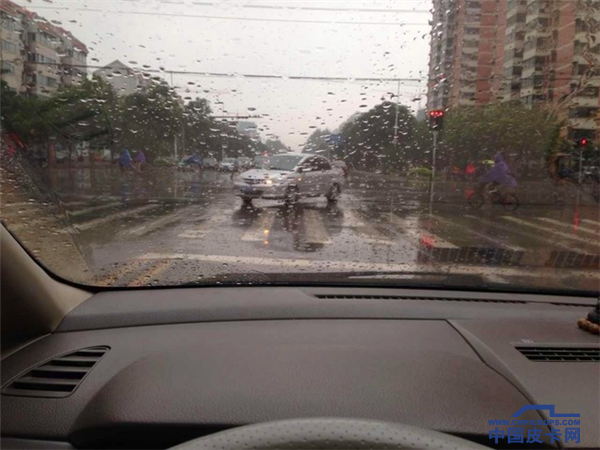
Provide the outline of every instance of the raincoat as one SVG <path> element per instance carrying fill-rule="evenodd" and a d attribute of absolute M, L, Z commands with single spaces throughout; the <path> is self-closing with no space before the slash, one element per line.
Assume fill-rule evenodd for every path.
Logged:
<path fill-rule="evenodd" d="M 517 184 L 515 179 L 510 173 L 510 169 L 508 165 L 505 161 L 501 153 L 497 153 L 494 158 L 494 166 L 485 174 L 481 177 L 480 182 L 483 183 L 496 183 L 500 185 L 516 188 Z"/>
<path fill-rule="evenodd" d="M 129 150 L 124 150 L 121 155 L 119 160 L 119 164 L 124 168 L 128 168 L 132 166 L 132 158 L 130 154 Z"/>

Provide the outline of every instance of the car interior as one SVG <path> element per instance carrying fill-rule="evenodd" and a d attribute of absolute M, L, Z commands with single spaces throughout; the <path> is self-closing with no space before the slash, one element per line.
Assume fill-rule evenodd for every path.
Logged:
<path fill-rule="evenodd" d="M 2 443 L 6 449 L 191 448 L 519 448 L 505 439 L 490 440 L 490 420 L 509 419 L 528 405 L 519 417 L 527 432 L 533 422 L 576 413 L 580 418 L 580 442 L 560 444 L 564 448 L 597 448 L 600 441 L 600 348 L 598 336 L 577 326 L 578 319 L 597 320 L 597 297 L 545 295 L 411 288 L 288 286 L 243 286 L 121 289 L 80 287 L 60 280 L 40 266 L 3 226 L 1 230 L 2 326 Z M 549 437 L 551 426 L 543 425 L 542 443 L 520 445 L 533 448 L 555 448 Z"/>

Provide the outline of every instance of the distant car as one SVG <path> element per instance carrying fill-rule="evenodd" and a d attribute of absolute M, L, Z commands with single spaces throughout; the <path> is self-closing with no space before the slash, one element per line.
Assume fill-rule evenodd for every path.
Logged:
<path fill-rule="evenodd" d="M 249 169 L 253 167 L 253 162 L 252 158 L 246 157 L 241 157 L 237 158 L 237 166 L 238 170 L 245 170 Z"/>
<path fill-rule="evenodd" d="M 342 160 L 336 160 L 332 162 L 332 166 L 340 168 L 343 171 L 344 177 L 347 177 L 349 173 L 349 168 L 347 164 Z"/>
<path fill-rule="evenodd" d="M 310 197 L 325 196 L 329 202 L 336 202 L 341 193 L 344 181 L 343 171 L 339 168 L 333 167 L 327 159 L 320 156 L 289 153 L 271 156 L 267 165 L 263 168 L 254 169 L 241 173 L 234 182 L 234 187 L 236 195 L 241 197 L 245 204 L 250 204 L 254 198 L 275 199 L 281 199 L 291 203 L 302 197 Z"/>
<path fill-rule="evenodd" d="M 208 169 L 216 169 L 219 167 L 219 163 L 217 159 L 213 157 L 206 157 L 202 159 L 202 164 L 203 168 Z"/>
<path fill-rule="evenodd" d="M 154 160 L 152 164 L 156 166 L 175 166 L 177 165 L 177 161 L 175 158 L 171 157 L 159 157 L 155 159 Z"/>
<path fill-rule="evenodd" d="M 236 169 L 237 165 L 237 163 L 236 158 L 224 158 L 221 162 L 219 166 L 219 170 L 226 172 L 232 172 Z"/>

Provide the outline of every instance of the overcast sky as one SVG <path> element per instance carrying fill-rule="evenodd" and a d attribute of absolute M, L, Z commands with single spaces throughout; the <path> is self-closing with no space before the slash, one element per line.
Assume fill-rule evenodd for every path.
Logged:
<path fill-rule="evenodd" d="M 134 67 L 165 68 L 164 78 L 171 83 L 170 70 L 188 73 L 173 75 L 173 82 L 182 96 L 201 96 L 209 99 L 216 114 L 233 115 L 239 114 L 268 115 L 255 120 L 263 137 L 273 134 L 298 151 L 315 126 L 334 128 L 355 111 L 364 111 L 398 89 L 398 83 L 387 81 L 356 82 L 354 78 L 398 78 L 419 80 L 401 82 L 400 101 L 415 110 L 424 105 L 429 46 L 430 0 L 362 1 L 232 1 L 228 2 L 133 0 L 17 0 L 20 4 L 69 30 L 89 47 L 88 65 L 105 65 L 117 59 Z M 294 76 L 343 77 L 349 81 L 327 81 L 244 78 L 243 74 Z M 232 78 L 205 77 L 191 72 L 213 72 L 239 74 Z"/>

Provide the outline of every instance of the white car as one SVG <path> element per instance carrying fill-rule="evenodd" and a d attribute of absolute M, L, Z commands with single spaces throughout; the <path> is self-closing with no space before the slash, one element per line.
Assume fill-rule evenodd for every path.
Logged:
<path fill-rule="evenodd" d="M 237 161 L 236 158 L 224 158 L 222 162 L 220 163 L 219 168 L 221 171 L 228 172 L 232 172 L 236 169 L 237 165 Z"/>
<path fill-rule="evenodd" d="M 236 195 L 241 197 L 245 204 L 250 204 L 254 198 L 273 199 L 282 199 L 288 202 L 294 202 L 302 197 L 312 197 L 323 196 L 332 202 L 336 201 L 341 193 L 344 181 L 343 170 L 333 167 L 327 159 L 321 156 L 305 154 L 285 153 L 271 156 L 265 168 L 257 168 L 242 173 L 234 180 L 234 187 Z"/>

